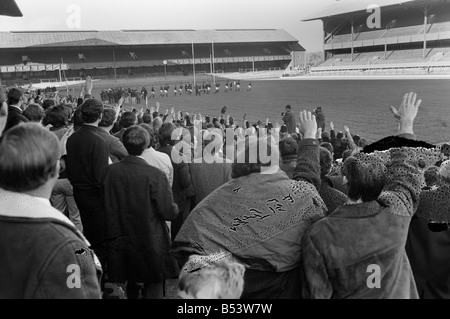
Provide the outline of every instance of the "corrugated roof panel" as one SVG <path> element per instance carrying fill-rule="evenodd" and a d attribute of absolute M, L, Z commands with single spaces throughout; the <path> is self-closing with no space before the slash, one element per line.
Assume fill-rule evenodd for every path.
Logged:
<path fill-rule="evenodd" d="M 0 48 L 12 48 L 58 46 L 58 45 L 65 46 L 114 45 L 149 45 L 172 44 L 187 44 L 193 41 L 197 44 L 204 43 L 209 43 L 214 39 L 214 43 L 244 43 L 267 42 L 297 42 L 299 41 L 283 30 L 198 30 L 194 31 L 190 30 L 176 31 L 155 31 L 117 31 L 55 32 L 0 32 Z"/>
<path fill-rule="evenodd" d="M 342 0 L 328 6 L 313 14 L 302 20 L 305 21 L 309 21 L 343 14 L 352 13 L 360 11 L 364 11 L 371 5 L 375 4 L 381 7 L 386 7 L 396 5 L 404 4 L 412 2 L 424 2 L 429 3 L 435 0 Z"/>

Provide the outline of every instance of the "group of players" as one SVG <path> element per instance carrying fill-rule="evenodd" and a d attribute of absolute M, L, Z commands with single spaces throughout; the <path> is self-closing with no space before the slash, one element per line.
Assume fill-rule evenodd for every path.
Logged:
<path fill-rule="evenodd" d="M 171 86 L 167 84 L 165 85 L 161 85 L 158 92 L 154 85 L 152 85 L 150 90 L 143 86 L 139 92 L 139 89 L 135 89 L 111 88 L 106 90 L 102 90 L 101 95 L 101 99 L 110 103 L 116 103 L 121 97 L 125 97 L 125 103 L 136 104 L 141 104 L 141 101 L 146 101 L 151 98 L 164 97 L 169 97 L 169 95 L 178 96 L 195 94 L 196 96 L 200 96 L 203 94 L 218 94 L 221 89 L 221 83 L 217 82 L 213 85 L 207 81 L 200 84 L 193 85 L 190 81 L 186 83 L 178 85 Z M 241 92 L 241 84 L 239 80 L 235 81 L 227 81 L 224 85 L 224 93 L 233 92 Z M 250 82 L 247 87 L 247 92 L 250 92 L 252 88 L 252 84 Z"/>
<path fill-rule="evenodd" d="M 203 82 L 202 84 L 198 84 L 194 85 L 190 82 L 183 84 L 182 83 L 178 86 L 174 84 L 172 91 L 174 96 L 182 96 L 183 94 L 190 95 L 195 94 L 196 96 L 200 96 L 203 94 L 211 94 L 213 86 L 208 82 Z M 227 81 L 225 85 L 224 93 L 225 93 L 234 91 L 239 93 L 240 89 L 240 81 Z M 148 97 L 149 98 L 156 98 L 157 92 L 153 86 L 152 86 L 149 93 L 145 87 L 142 88 L 141 93 L 144 99 Z M 161 84 L 159 91 L 159 97 L 168 97 L 171 92 L 171 87 L 167 84 L 163 86 Z M 214 86 L 214 95 L 220 92 L 221 83 L 217 82 Z M 251 91 L 251 84 L 250 82 L 246 91 Z"/>

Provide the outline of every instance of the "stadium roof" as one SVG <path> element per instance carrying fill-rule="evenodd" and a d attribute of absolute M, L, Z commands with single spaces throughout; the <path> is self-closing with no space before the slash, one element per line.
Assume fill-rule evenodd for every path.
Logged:
<path fill-rule="evenodd" d="M 22 13 L 16 3 L 15 0 L 0 0 L 0 15 L 16 17 L 21 17 L 23 16 Z"/>
<path fill-rule="evenodd" d="M 247 43 L 270 42 L 297 42 L 299 41 L 284 30 L 270 29 L 251 29 L 249 30 L 151 30 L 107 31 L 47 31 L 25 32 L 0 32 L 0 48 L 53 47 L 66 47 L 71 46 L 75 47 L 86 46 L 121 46 L 144 45 L 192 44 L 192 40 L 195 44 L 210 43 L 214 40 L 214 43 Z"/>
<path fill-rule="evenodd" d="M 432 0 L 340 0 L 342 1 L 336 0 L 336 2 L 307 17 L 302 21 L 309 21 L 326 18 L 339 15 L 359 12 L 360 11 L 366 11 L 369 6 L 375 4 L 381 7 L 385 7 L 406 4 L 414 2 L 419 3 L 429 3 L 434 1 Z"/>

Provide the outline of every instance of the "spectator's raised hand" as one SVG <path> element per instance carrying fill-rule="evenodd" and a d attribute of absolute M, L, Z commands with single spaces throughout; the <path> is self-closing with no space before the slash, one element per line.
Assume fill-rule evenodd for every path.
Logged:
<path fill-rule="evenodd" d="M 331 120 L 330 125 L 330 129 L 333 130 L 334 130 L 334 124 Z"/>
<path fill-rule="evenodd" d="M 405 133 L 413 134 L 413 124 L 416 117 L 418 113 L 418 110 L 423 100 L 417 100 L 417 93 L 411 92 L 404 95 L 402 102 L 398 110 L 394 107 L 390 106 L 391 111 L 399 122 L 399 134 L 407 134 Z"/>
<path fill-rule="evenodd" d="M 308 111 L 303 111 L 301 112 L 300 113 L 300 122 L 303 134 L 305 139 L 314 139 L 316 138 L 316 134 L 318 129 L 315 115 Z"/>
<path fill-rule="evenodd" d="M 350 134 L 350 130 L 349 127 L 345 126 L 344 127 L 344 131 L 348 134 Z"/>

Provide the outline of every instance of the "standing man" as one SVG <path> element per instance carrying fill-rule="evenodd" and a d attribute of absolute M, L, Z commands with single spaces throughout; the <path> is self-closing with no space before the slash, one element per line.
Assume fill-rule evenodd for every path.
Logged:
<path fill-rule="evenodd" d="M 104 169 L 108 166 L 109 158 L 109 153 L 107 144 L 103 138 L 98 134 L 98 126 L 102 119 L 103 110 L 103 106 L 101 102 L 94 99 L 90 99 L 83 103 L 81 107 L 82 116 L 84 124 L 81 128 L 70 136 L 67 142 L 67 176 L 73 186 L 74 198 L 79 209 L 85 235 L 94 247 L 104 239 L 104 230 L 103 225 L 104 213 L 101 194 L 101 178 Z"/>
<path fill-rule="evenodd" d="M 69 219 L 50 205 L 49 197 L 58 178 L 60 167 L 60 144 L 56 136 L 39 124 L 29 123 L 12 128 L 6 132 L 0 143 L 0 254 L 2 258 L 0 265 L 0 299 L 64 299 L 101 298 L 101 294 L 97 274 L 101 269 L 99 264 L 95 262 L 95 256 L 89 248 L 89 244 Z"/>
<path fill-rule="evenodd" d="M 315 114 L 318 127 L 322 129 L 322 132 L 326 131 L 325 130 L 325 115 L 323 112 L 321 107 L 317 107 L 313 114 Z"/>
<path fill-rule="evenodd" d="M 282 114 L 283 119 L 284 123 L 287 127 L 288 131 L 289 134 L 293 134 L 297 132 L 295 130 L 296 126 L 295 117 L 291 109 L 291 107 L 292 106 L 288 105 L 286 107 L 286 112 Z"/>
<path fill-rule="evenodd" d="M 120 162 L 110 166 L 105 169 L 103 181 L 103 193 L 106 216 L 105 221 L 106 235 L 109 243 L 108 256 L 108 281 L 118 283 L 127 282 L 127 296 L 130 300 L 139 298 L 140 288 L 139 283 L 143 283 L 143 297 L 147 299 L 163 298 L 163 281 L 178 275 L 178 268 L 175 261 L 169 252 L 171 245 L 170 234 L 165 221 L 175 219 L 178 214 L 178 207 L 174 202 L 168 179 L 162 171 L 149 165 L 142 157 L 143 151 L 147 149 L 150 139 L 146 130 L 138 126 L 133 126 L 124 131 L 123 142 L 125 147 L 130 155 Z"/>
<path fill-rule="evenodd" d="M 5 132 L 9 129 L 21 123 L 25 123 L 29 122 L 27 118 L 22 115 L 23 110 L 22 109 L 23 97 L 23 93 L 19 90 L 13 87 L 8 93 L 7 97 L 8 111 L 8 116 L 6 125 Z"/>

